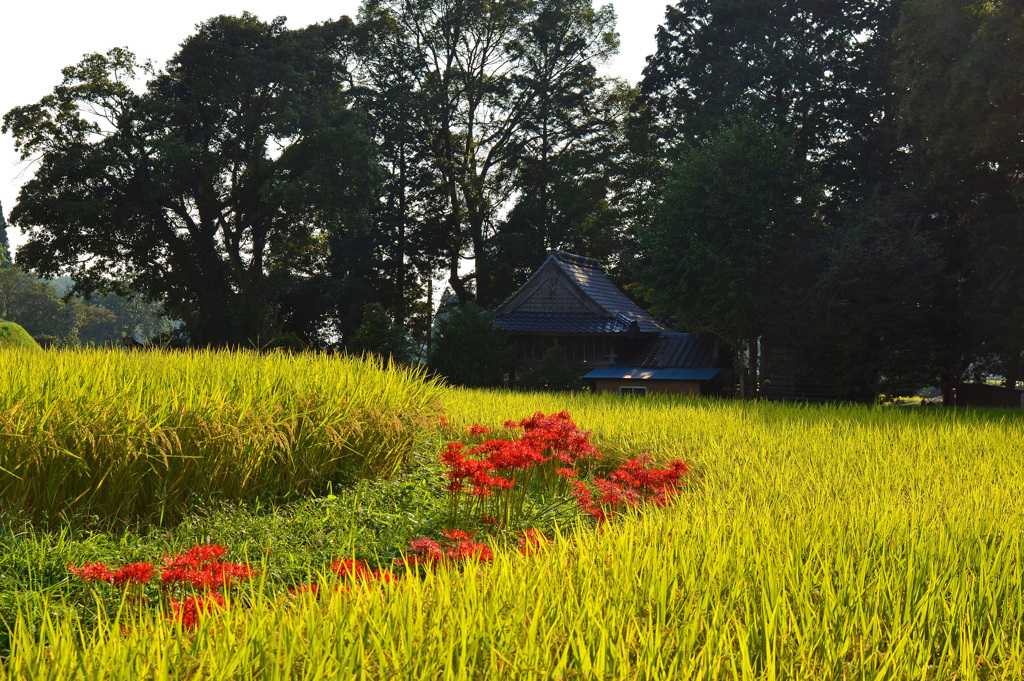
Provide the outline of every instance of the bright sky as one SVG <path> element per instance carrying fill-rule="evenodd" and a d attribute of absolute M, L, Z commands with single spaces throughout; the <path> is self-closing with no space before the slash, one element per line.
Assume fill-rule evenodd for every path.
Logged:
<path fill-rule="evenodd" d="M 265 20 L 281 15 L 288 17 L 288 27 L 301 27 L 345 14 L 355 16 L 360 0 L 336 0 L 330 3 L 296 0 L 286 3 L 267 0 L 179 0 L 175 2 L 141 2 L 137 0 L 96 0 L 89 2 L 32 0 L 6 3 L 0 21 L 0 116 L 16 106 L 37 102 L 61 81 L 61 68 L 77 63 L 84 54 L 105 51 L 116 46 L 127 47 L 142 60 L 149 59 L 160 65 L 173 55 L 181 41 L 193 32 L 195 25 L 212 16 L 250 11 Z M 667 0 L 595 0 L 595 5 L 610 1 L 617 11 L 621 46 L 620 54 L 607 68 L 608 74 L 635 82 L 639 79 L 646 57 L 654 51 L 656 26 L 662 21 Z M 6 216 L 15 204 L 19 188 L 32 171 L 26 164 L 20 164 L 9 134 L 0 137 L 0 201 Z M 8 228 L 13 247 L 22 242 L 17 229 Z"/>

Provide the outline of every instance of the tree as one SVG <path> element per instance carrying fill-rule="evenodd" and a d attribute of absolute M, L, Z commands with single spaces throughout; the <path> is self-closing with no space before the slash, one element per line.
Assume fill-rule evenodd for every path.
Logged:
<path fill-rule="evenodd" d="M 614 95 L 607 91 L 605 79 L 598 77 L 596 65 L 609 59 L 619 49 L 613 7 L 594 8 L 591 0 L 543 0 L 537 3 L 517 55 L 521 66 L 513 81 L 534 104 L 525 112 L 507 164 L 500 176 L 517 191 L 507 218 L 499 222 L 489 245 L 492 255 L 485 299 L 499 302 L 517 289 L 541 264 L 551 249 L 566 250 L 606 260 L 616 252 L 616 220 L 608 202 L 615 122 Z"/>
<path fill-rule="evenodd" d="M 932 236 L 918 226 L 913 213 L 892 201 L 878 200 L 848 207 L 837 224 L 821 230 L 803 249 L 814 256 L 792 265 L 807 271 L 798 284 L 803 290 L 786 290 L 771 309 L 770 333 L 784 345 L 812 376 L 829 381 L 832 394 L 843 400 L 873 401 L 880 395 L 909 395 L 924 387 L 936 384 L 952 330 L 952 280 L 948 277 L 940 247 Z"/>
<path fill-rule="evenodd" d="M 647 258 L 639 277 L 656 312 L 673 318 L 689 331 L 712 334 L 737 351 L 748 350 L 748 396 L 756 386 L 757 341 L 769 324 L 768 308 L 776 298 L 783 253 L 795 236 L 808 232 L 818 202 L 808 166 L 793 155 L 791 139 L 748 119 L 741 119 L 701 145 L 684 148 L 665 188 L 658 215 L 653 227 L 640 233 L 641 242 Z"/>
<path fill-rule="evenodd" d="M 794 137 L 794 153 L 800 158 L 811 157 L 819 167 L 818 174 L 837 202 L 889 176 L 897 146 L 890 122 L 893 118 L 892 88 L 889 75 L 890 38 L 900 3 L 896 0 L 837 0 L 829 3 L 816 0 L 682 0 L 667 9 L 665 24 L 657 30 L 658 47 L 645 69 L 641 88 L 661 116 L 666 144 L 706 142 L 729 119 L 745 114 Z"/>
<path fill-rule="evenodd" d="M 347 345 L 348 351 L 355 354 L 371 353 L 403 363 L 411 363 L 413 355 L 411 340 L 407 331 L 393 319 L 379 303 L 370 303 L 365 306 L 363 320 Z"/>
<path fill-rule="evenodd" d="M 435 272 L 444 268 L 448 241 L 445 231 L 443 181 L 432 156 L 431 146 L 434 130 L 427 123 L 424 83 L 426 72 L 423 53 L 406 36 L 396 18 L 370 1 L 360 11 L 360 39 L 356 50 L 355 75 L 361 85 L 357 100 L 368 115 L 379 161 L 384 169 L 381 197 L 372 216 L 386 279 L 378 291 L 378 298 L 391 312 L 398 324 L 417 323 L 420 294 Z"/>
<path fill-rule="evenodd" d="M 39 280 L 16 267 L 0 268 L 0 319 L 17 323 L 42 345 L 78 345 L 80 327 L 85 318 L 85 306 L 76 298 L 61 299 L 50 284 Z"/>
<path fill-rule="evenodd" d="M 541 145 L 551 151 L 560 148 L 559 130 L 573 124 L 574 109 L 561 114 L 558 107 L 573 105 L 570 99 L 590 100 L 589 88 L 601 81 L 593 76 L 593 62 L 614 50 L 616 38 L 610 26 L 611 9 L 593 10 L 589 3 L 578 0 L 506 0 L 367 0 L 360 15 L 388 27 L 389 40 L 401 42 L 387 49 L 417 88 L 411 93 L 399 90 L 409 103 L 416 102 L 421 129 L 428 132 L 430 166 L 436 174 L 435 185 L 429 192 L 442 211 L 433 225 L 441 231 L 449 283 L 462 303 L 475 298 L 485 306 L 501 295 L 491 284 L 497 257 L 492 243 L 501 207 L 516 197 L 518 187 L 510 179 L 527 148 L 535 149 L 546 128 L 551 134 Z M 462 262 L 468 250 L 476 268 L 469 276 L 463 272 Z"/>
<path fill-rule="evenodd" d="M 9 236 L 7 232 L 7 225 L 5 216 L 1 204 L 0 206 L 0 267 L 5 267 L 10 266 L 13 262 L 10 251 L 10 247 Z"/>
<path fill-rule="evenodd" d="M 36 176 L 23 186 L 11 219 L 30 235 L 17 261 L 44 274 L 69 273 L 82 294 L 110 288 L 112 281 L 123 281 L 182 320 L 192 343 L 217 345 L 262 343 L 285 330 L 312 335 L 330 319 L 358 317 L 373 264 L 359 245 L 368 239 L 368 212 L 377 173 L 371 146 L 344 86 L 346 57 L 354 28 L 348 18 L 295 31 L 285 30 L 283 18 L 267 24 L 246 13 L 239 17 L 217 17 L 201 25 L 160 73 L 141 65 L 123 48 L 88 56 L 79 64 L 64 70 L 64 81 L 37 104 L 19 107 L 5 115 L 3 130 L 12 134 L 23 157 L 39 159 Z M 139 95 L 131 87 L 137 73 L 151 78 Z"/>
<path fill-rule="evenodd" d="M 1024 47 L 1024 6 L 1019 0 L 989 3 L 961 0 L 906 3 L 896 35 L 896 75 L 902 140 L 910 151 L 909 181 L 923 213 L 942 240 L 950 274 L 958 281 L 956 292 L 963 353 L 947 363 L 947 378 L 955 381 L 969 365 L 983 360 L 989 371 L 1003 375 L 1011 387 L 1024 377 L 1024 265 L 1019 256 L 1024 244 L 1024 121 L 1020 114 L 1024 93 L 1024 68 L 1019 57 Z"/>
<path fill-rule="evenodd" d="M 494 325 L 494 315 L 471 303 L 457 308 L 439 319 L 437 330 L 426 362 L 430 369 L 444 376 L 453 384 L 471 387 L 491 387 L 501 385 L 503 378 L 503 369 L 507 352 L 507 343 L 504 336 Z"/>

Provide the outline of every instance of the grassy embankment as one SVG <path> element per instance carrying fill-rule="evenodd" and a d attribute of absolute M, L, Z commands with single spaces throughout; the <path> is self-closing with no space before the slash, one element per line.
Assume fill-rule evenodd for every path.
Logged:
<path fill-rule="evenodd" d="M 681 456 L 696 466 L 695 480 L 672 508 L 610 524 L 604 531 L 566 526 L 550 550 L 532 558 L 498 550 L 493 565 L 468 565 L 463 573 L 442 570 L 389 587 L 331 594 L 321 601 L 288 598 L 273 580 L 275 555 L 260 558 L 264 579 L 240 596 L 250 604 L 207 619 L 195 633 L 181 630 L 151 612 L 121 614 L 133 633 L 122 635 L 120 623 L 83 628 L 69 615 L 14 624 L 12 646 L 0 678 L 230 678 L 532 678 L 826 678 L 1017 679 L 1024 676 L 1024 550 L 1024 462 L 1019 452 L 1024 422 L 1016 413 L 719 403 L 589 396 L 518 395 L 452 390 L 442 397 L 450 421 L 493 425 L 540 410 L 568 409 L 581 426 L 593 429 L 598 446 L 621 457 L 647 451 L 659 458 Z M 55 590 L 50 609 L 60 611 L 61 589 Z M 424 428 L 420 443 L 437 437 Z"/>

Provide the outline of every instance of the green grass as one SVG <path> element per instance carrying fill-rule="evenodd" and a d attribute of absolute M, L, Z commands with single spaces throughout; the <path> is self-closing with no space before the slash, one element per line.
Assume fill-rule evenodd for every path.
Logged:
<path fill-rule="evenodd" d="M 441 389 L 416 373 L 377 362 L 310 354 L 303 355 L 209 352 L 164 353 L 99 350 L 67 350 L 38 353 L 20 349 L 0 351 L 0 364 L 6 385 L 0 395 L 0 513 L 58 525 L 62 518 L 94 515 L 109 522 L 147 520 L 171 522 L 195 505 L 214 501 L 285 500 L 300 497 L 355 476 L 388 477 L 412 456 L 414 443 L 434 427 Z"/>
<path fill-rule="evenodd" d="M 18 324 L 11 322 L 4 322 L 0 321 L 0 348 L 22 348 L 40 350 L 41 348 L 37 342 Z"/>
<path fill-rule="evenodd" d="M 12 642 L 0 678 L 419 678 L 942 679 L 1018 679 L 1024 677 L 1024 459 L 1020 455 L 1024 418 L 1018 412 L 762 404 L 450 390 L 441 396 L 450 422 L 494 425 L 538 411 L 567 410 L 614 459 L 650 452 L 656 458 L 684 457 L 697 468 L 694 479 L 672 508 L 622 520 L 597 533 L 590 525 L 564 525 L 554 547 L 534 558 L 498 549 L 495 564 L 426 574 L 389 589 L 332 595 L 322 602 L 284 597 L 279 579 L 300 548 L 261 555 L 265 580 L 241 596 L 249 604 L 209 620 L 194 634 L 166 624 L 159 614 L 122 612 L 123 622 L 95 626 L 95 612 L 72 616 L 70 585 L 53 587 L 44 617 L 27 616 L 13 625 Z M 261 531 L 253 520 L 195 525 L 192 533 L 221 532 L 231 542 L 245 543 L 241 533 L 332 535 L 346 536 L 339 510 L 335 526 L 297 506 Z M 399 509 L 401 493 L 383 483 L 366 505 L 392 508 L 363 528 L 395 521 L 421 502 Z M 406 472 L 436 501 L 438 471 L 428 461 L 437 434 L 420 439 L 425 458 Z M 407 526 L 383 543 L 428 528 Z M 135 635 L 123 636 L 119 625 L 126 621 Z"/>

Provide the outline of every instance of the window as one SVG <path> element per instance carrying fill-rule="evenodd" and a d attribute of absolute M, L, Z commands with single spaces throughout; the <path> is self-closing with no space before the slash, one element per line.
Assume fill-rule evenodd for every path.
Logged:
<path fill-rule="evenodd" d="M 622 395 L 636 396 L 641 397 L 646 396 L 647 391 L 647 387 L 625 386 L 620 386 L 619 390 L 619 394 Z"/>

